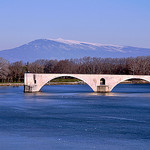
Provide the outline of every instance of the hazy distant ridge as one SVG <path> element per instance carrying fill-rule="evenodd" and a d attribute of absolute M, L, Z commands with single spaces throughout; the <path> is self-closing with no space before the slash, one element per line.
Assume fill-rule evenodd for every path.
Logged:
<path fill-rule="evenodd" d="M 59 59 L 76 58 L 80 58 L 85 56 L 96 57 L 128 57 L 133 56 L 131 57 L 141 56 L 145 56 L 150 55 L 150 49 L 146 48 L 141 48 L 128 46 L 110 45 L 95 43 L 82 42 L 78 41 L 66 40 L 60 38 L 58 39 L 40 39 L 33 41 L 29 43 L 16 48 L 5 50 L 0 51 L 0 57 L 2 57 L 10 61 L 10 62 L 22 60 L 26 62 L 26 61 L 30 61 L 31 62 L 38 59 Z"/>

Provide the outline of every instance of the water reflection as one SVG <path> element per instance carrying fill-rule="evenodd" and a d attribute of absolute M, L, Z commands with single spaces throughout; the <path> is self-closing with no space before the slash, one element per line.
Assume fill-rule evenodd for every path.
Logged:
<path fill-rule="evenodd" d="M 89 96 L 100 96 L 115 97 L 138 97 L 136 96 L 141 97 L 150 97 L 150 93 L 125 93 L 127 92 L 123 93 L 118 93 L 114 92 L 106 93 L 98 93 L 95 92 L 91 93 L 85 93 L 82 95 Z"/>
<path fill-rule="evenodd" d="M 117 93 L 111 93 L 113 92 L 105 93 L 99 93 L 93 92 L 91 93 L 87 93 L 87 95 L 92 96 L 119 96 L 121 94 Z"/>
<path fill-rule="evenodd" d="M 46 96 L 55 95 L 53 93 L 41 92 L 34 92 L 32 93 L 24 93 L 25 96 Z"/>

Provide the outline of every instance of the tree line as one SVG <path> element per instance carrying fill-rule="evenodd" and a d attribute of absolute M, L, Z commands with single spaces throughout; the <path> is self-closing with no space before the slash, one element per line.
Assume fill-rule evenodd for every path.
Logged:
<path fill-rule="evenodd" d="M 10 63 L 6 60 L 0 57 L 0 82 L 23 82 L 24 80 L 24 73 L 28 72 L 33 73 L 59 73 L 80 74 L 111 74 L 140 75 L 150 75 L 150 56 L 142 56 L 134 58 L 132 57 L 126 58 L 104 58 L 88 57 L 84 57 L 79 59 L 75 59 L 55 60 L 45 60 L 43 59 L 37 60 L 31 63 L 29 62 L 25 62 L 19 61 L 11 63 Z"/>

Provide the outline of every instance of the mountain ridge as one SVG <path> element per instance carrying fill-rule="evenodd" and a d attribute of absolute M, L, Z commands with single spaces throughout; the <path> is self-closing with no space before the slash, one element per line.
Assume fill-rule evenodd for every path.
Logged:
<path fill-rule="evenodd" d="M 26 61 L 32 62 L 38 59 L 58 59 L 58 60 L 62 59 L 79 58 L 87 56 L 94 57 L 104 57 L 104 58 L 108 57 L 117 58 L 124 57 L 128 57 L 145 56 L 150 55 L 150 48 L 142 48 L 129 46 L 125 46 L 106 44 L 94 43 L 77 41 L 69 40 L 65 40 L 61 38 L 57 39 L 38 39 L 12 49 L 2 50 L 0 52 L 0 57 L 2 57 L 6 59 L 11 62 L 23 60 L 22 61 L 28 62 Z"/>

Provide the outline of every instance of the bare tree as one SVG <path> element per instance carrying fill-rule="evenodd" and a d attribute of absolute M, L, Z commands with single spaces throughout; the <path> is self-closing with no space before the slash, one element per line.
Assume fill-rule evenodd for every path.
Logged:
<path fill-rule="evenodd" d="M 0 57 L 0 79 L 3 83 L 4 79 L 5 81 L 10 71 L 9 69 L 9 65 L 8 61 Z"/>
<path fill-rule="evenodd" d="M 10 76 L 12 81 L 15 82 L 23 82 L 24 74 L 25 70 L 24 66 L 26 65 L 22 63 L 24 62 L 20 61 L 16 61 L 18 62 L 13 62 L 15 63 L 10 64 L 9 69 L 10 67 L 10 72 L 9 76 Z"/>
<path fill-rule="evenodd" d="M 79 59 L 75 59 L 57 60 L 47 60 L 41 59 L 31 63 L 27 62 L 28 63 L 24 63 L 21 61 L 16 62 L 9 64 L 7 60 L 0 58 L 0 78 L 1 82 L 3 81 L 18 82 L 22 81 L 23 83 L 24 74 L 25 72 L 40 73 L 72 73 L 77 74 L 75 73 L 84 74 L 124 74 L 145 75 L 150 75 L 150 56 L 141 56 L 135 58 L 131 57 L 127 58 L 99 58 L 93 57 L 95 58 L 89 57 L 84 57 Z"/>

